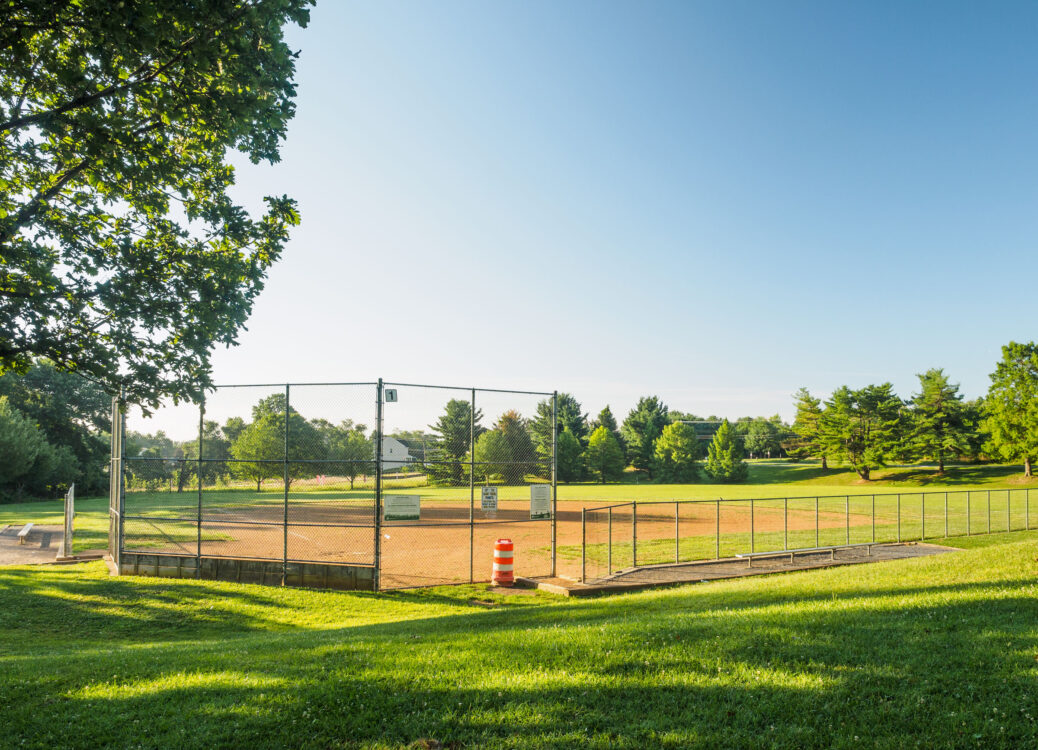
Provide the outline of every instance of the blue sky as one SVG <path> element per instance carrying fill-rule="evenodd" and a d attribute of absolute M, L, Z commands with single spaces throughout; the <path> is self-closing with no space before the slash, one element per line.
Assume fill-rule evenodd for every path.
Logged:
<path fill-rule="evenodd" d="M 289 33 L 299 51 L 297 111 L 278 166 L 240 166 L 237 196 L 251 207 L 265 194 L 286 193 L 299 200 L 303 220 L 271 275 L 237 348 L 215 353 L 217 382 L 394 380 L 573 392 L 593 414 L 608 402 L 621 419 L 640 395 L 659 394 L 671 407 L 701 414 L 792 414 L 791 395 L 801 385 L 824 397 L 835 387 L 891 380 L 902 397 L 914 392 L 917 372 L 943 366 L 970 398 L 984 393 L 1004 342 L 1035 339 L 1038 200 L 1038 4 L 867 2 L 335 2 L 324 0 L 313 11 L 311 27 Z"/>

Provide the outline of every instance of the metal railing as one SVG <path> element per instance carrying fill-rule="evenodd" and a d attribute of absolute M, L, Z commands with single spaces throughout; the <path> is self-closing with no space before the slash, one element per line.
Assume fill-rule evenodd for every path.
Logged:
<path fill-rule="evenodd" d="M 905 492 L 798 497 L 626 502 L 581 510 L 581 581 L 611 576 L 614 572 L 642 566 L 727 558 L 738 555 L 867 543 L 901 542 L 1032 529 L 1030 489 L 971 489 L 925 492 Z"/>

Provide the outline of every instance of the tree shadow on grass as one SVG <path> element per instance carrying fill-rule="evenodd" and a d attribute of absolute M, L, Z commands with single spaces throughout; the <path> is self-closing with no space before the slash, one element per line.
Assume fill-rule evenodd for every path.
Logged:
<path fill-rule="evenodd" d="M 927 746 L 1034 747 L 1038 706 L 1034 672 L 1038 600 L 1028 595 L 985 595 L 986 588 L 1020 586 L 1004 581 L 965 588 L 969 601 L 917 602 L 898 611 L 875 607 L 809 607 L 790 611 L 700 612 L 695 618 L 677 608 L 609 607 L 600 602 L 575 607 L 562 630 L 540 620 L 545 632 L 531 633 L 535 612 L 476 614 L 333 631 L 253 636 L 220 644 L 171 644 L 145 658 L 133 650 L 117 651 L 98 664 L 96 654 L 71 655 L 61 671 L 44 657 L 2 677 L 10 691 L 1 712 L 11 742 L 26 739 L 51 746 L 324 747 L 401 746 L 426 736 L 456 746 L 762 747 L 900 747 L 918 740 Z M 906 601 L 930 588 L 903 592 Z"/>

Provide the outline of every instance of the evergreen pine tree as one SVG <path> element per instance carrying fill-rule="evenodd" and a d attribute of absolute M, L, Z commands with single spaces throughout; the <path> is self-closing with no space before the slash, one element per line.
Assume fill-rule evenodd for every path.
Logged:
<path fill-rule="evenodd" d="M 632 409 L 624 423 L 621 431 L 628 448 L 628 458 L 635 468 L 647 472 L 652 477 L 655 458 L 654 449 L 655 442 L 669 422 L 668 408 L 656 396 L 641 398 L 636 407 Z"/>
<path fill-rule="evenodd" d="M 606 405 L 600 412 L 596 421 L 595 426 L 604 426 L 613 436 L 621 450 L 623 457 L 626 463 L 627 448 L 623 437 L 621 431 L 609 405 Z"/>
<path fill-rule="evenodd" d="M 705 470 L 713 481 L 721 483 L 731 483 L 743 481 L 748 477 L 748 466 L 743 459 L 743 452 L 735 437 L 733 429 L 726 418 L 717 430 L 709 447 Z"/>
<path fill-rule="evenodd" d="M 920 392 L 912 398 L 912 446 L 917 456 L 938 462 L 938 473 L 944 474 L 946 458 L 959 456 L 968 453 L 972 431 L 961 396 L 958 392 L 958 385 L 950 384 L 942 369 L 931 369 L 923 374 L 919 374 Z"/>
<path fill-rule="evenodd" d="M 820 440 L 820 421 L 822 414 L 821 400 L 813 397 L 806 388 L 800 388 L 794 395 L 796 410 L 796 415 L 793 427 L 798 437 L 791 453 L 795 458 L 820 457 L 822 470 L 828 469 L 827 457 Z"/>
<path fill-rule="evenodd" d="M 674 423 L 666 426 L 654 444 L 655 476 L 658 481 L 669 483 L 681 484 L 693 482 L 697 478 L 698 472 L 697 460 L 700 450 L 698 437 L 692 426 L 684 423 Z"/>

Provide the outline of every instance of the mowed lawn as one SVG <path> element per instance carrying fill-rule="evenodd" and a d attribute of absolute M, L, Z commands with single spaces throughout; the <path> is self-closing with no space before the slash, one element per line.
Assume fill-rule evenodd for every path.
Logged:
<path fill-rule="evenodd" d="M 376 595 L 289 590 L 223 583 L 109 577 L 100 562 L 76 567 L 0 568 L 0 723 L 3 745 L 14 747 L 435 747 L 432 739 L 448 747 L 948 747 L 1015 748 L 1038 746 L 1038 533 L 1019 533 L 961 540 L 974 548 L 942 556 L 704 584 L 583 601 L 555 599 L 543 594 L 494 594 L 473 586 Z"/>

